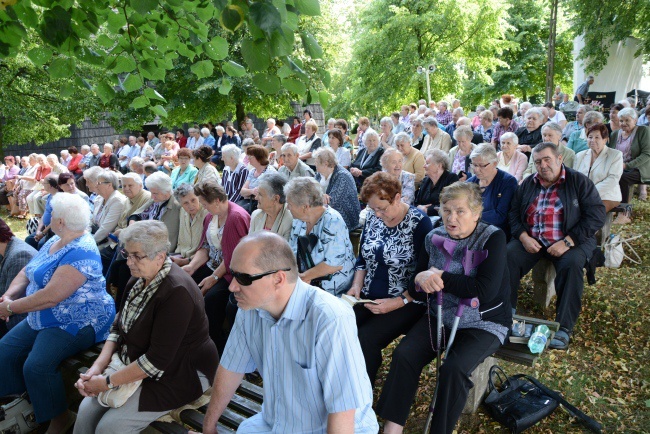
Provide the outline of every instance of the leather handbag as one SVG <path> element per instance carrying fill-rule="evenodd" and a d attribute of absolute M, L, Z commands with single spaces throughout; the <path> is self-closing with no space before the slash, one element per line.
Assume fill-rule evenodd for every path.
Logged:
<path fill-rule="evenodd" d="M 20 434 L 32 432 L 38 427 L 35 417 L 32 405 L 26 393 L 21 395 L 9 397 L 10 401 L 1 403 L 0 408 L 0 433 L 9 433 Z"/>
<path fill-rule="evenodd" d="M 526 375 L 520 374 L 508 378 L 503 369 L 496 365 L 490 368 L 488 383 L 488 394 L 484 403 L 493 418 L 509 429 L 511 433 L 516 434 L 521 432 L 532 426 L 553 412 L 559 405 L 557 401 L 545 393 L 528 379 Z M 501 382 L 499 390 L 494 383 L 494 377 L 498 378 Z"/>
<path fill-rule="evenodd" d="M 114 408 L 118 408 L 124 405 L 129 398 L 133 395 L 141 384 L 143 380 L 136 380 L 138 381 L 117 386 L 112 389 L 99 393 L 97 397 L 99 404 L 105 407 Z M 117 352 L 111 356 L 111 361 L 104 371 L 103 375 L 111 375 L 120 370 L 126 367 L 119 357 Z"/>

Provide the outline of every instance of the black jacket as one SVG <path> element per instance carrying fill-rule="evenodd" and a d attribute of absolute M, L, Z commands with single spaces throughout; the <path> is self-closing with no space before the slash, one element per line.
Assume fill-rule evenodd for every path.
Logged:
<path fill-rule="evenodd" d="M 586 256 L 590 258 L 596 246 L 595 233 L 603 227 L 606 216 L 605 208 L 599 194 L 591 180 L 581 173 L 564 166 L 566 173 L 566 180 L 558 187 L 558 195 L 564 207 L 563 212 L 564 221 L 562 228 L 564 234 L 570 236 L 578 248 L 582 249 Z M 521 233 L 526 232 L 530 235 L 530 228 L 526 221 L 526 210 L 535 199 L 541 190 L 541 185 L 535 182 L 534 176 L 528 176 L 519 186 L 512 200 L 509 215 L 510 228 L 513 238 L 518 240 Z"/>
<path fill-rule="evenodd" d="M 351 168 L 359 168 L 362 172 L 361 178 L 364 179 L 381 170 L 380 160 L 382 155 L 383 155 L 384 149 L 380 147 L 373 156 L 364 162 L 363 166 L 360 165 L 364 159 L 366 155 L 367 149 L 365 148 L 359 151 L 355 160 L 351 164 Z"/>

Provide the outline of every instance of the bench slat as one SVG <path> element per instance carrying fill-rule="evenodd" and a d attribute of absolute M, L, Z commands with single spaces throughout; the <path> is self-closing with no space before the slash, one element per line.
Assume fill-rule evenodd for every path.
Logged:
<path fill-rule="evenodd" d="M 240 424 L 247 418 L 233 411 L 228 408 L 226 408 L 223 413 L 219 420 L 225 425 L 233 429 L 237 429 Z"/>
<path fill-rule="evenodd" d="M 194 430 L 200 432 L 202 431 L 205 414 L 199 411 L 193 409 L 183 410 L 180 415 L 181 419 L 185 424 L 189 426 Z M 219 433 L 234 433 L 234 430 L 220 423 L 217 423 L 217 428 Z"/>
<path fill-rule="evenodd" d="M 228 406 L 238 412 L 250 417 L 262 411 L 262 406 L 258 403 L 254 401 L 241 396 L 235 394 L 231 399 Z"/>
<path fill-rule="evenodd" d="M 238 388 L 237 393 L 245 397 L 261 403 L 263 402 L 263 390 L 262 388 L 244 380 Z"/>

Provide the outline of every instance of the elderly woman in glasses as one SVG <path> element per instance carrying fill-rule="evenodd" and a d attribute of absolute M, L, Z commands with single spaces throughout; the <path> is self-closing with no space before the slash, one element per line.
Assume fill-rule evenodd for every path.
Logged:
<path fill-rule="evenodd" d="M 166 226 L 160 221 L 149 222 L 136 222 L 121 232 L 120 239 L 132 276 L 119 313 L 110 329 L 110 333 L 101 353 L 90 368 L 80 378 L 74 385 L 85 398 L 80 405 L 74 433 L 79 434 L 93 433 L 140 432 L 152 422 L 171 410 L 181 407 L 197 399 L 210 386 L 220 359 L 215 346 L 209 336 L 203 298 L 194 281 L 166 256 L 170 246 Z M 142 382 L 120 408 L 103 407 L 95 396 L 113 388 L 138 381 Z M 120 368 L 106 376 L 105 368 L 118 358 Z"/>
<path fill-rule="evenodd" d="M 177 152 L 177 157 L 179 165 L 175 168 L 173 170 L 171 174 L 172 184 L 172 188 L 174 189 L 185 183 L 194 184 L 198 172 L 197 168 L 190 164 L 190 162 L 193 156 L 193 151 L 186 148 L 182 148 Z"/>
<path fill-rule="evenodd" d="M 470 157 L 475 175 L 467 180 L 478 185 L 480 189 L 483 202 L 483 209 L 481 217 L 483 221 L 494 226 L 498 227 L 503 230 L 508 238 L 509 233 L 508 218 L 510 203 L 518 185 L 516 178 L 503 170 L 497 168 L 498 160 L 497 154 L 493 145 L 486 143 L 478 146 L 471 154 Z"/>
<path fill-rule="evenodd" d="M 210 214 L 204 222 L 201 244 L 189 264 L 182 268 L 191 275 L 205 296 L 206 307 L 210 328 L 210 335 L 215 342 L 221 355 L 227 339 L 223 329 L 229 295 L 228 287 L 232 279 L 230 272 L 230 263 L 234 249 L 241 239 L 248 234 L 250 227 L 250 216 L 243 208 L 228 200 L 228 195 L 222 186 L 210 181 L 194 186 L 194 193 L 198 198 L 200 203 Z"/>
<path fill-rule="evenodd" d="M 73 425 L 74 417 L 67 408 L 64 381 L 58 366 L 66 359 L 106 339 L 115 315 L 115 303 L 106 290 L 99 252 L 92 237 L 86 230 L 90 222 L 90 210 L 86 201 L 76 195 L 59 193 L 51 200 L 52 212 L 51 230 L 55 234 L 16 276 L 5 293 L 0 299 L 0 320 L 4 321 L 16 314 L 27 314 L 27 318 L 14 327 L 0 341 L 0 370 L 2 377 L 0 384 L 0 396 L 29 392 L 36 420 L 40 424 L 50 421 L 48 431 L 52 433 L 64 433 Z"/>
<path fill-rule="evenodd" d="M 459 180 L 464 181 L 473 174 L 472 169 L 470 156 L 471 152 L 477 147 L 471 141 L 473 137 L 473 133 L 470 127 L 466 125 L 457 127 L 454 133 L 454 138 L 458 144 L 449 150 L 449 157 L 451 165 L 451 172 L 456 174 L 459 176 Z M 483 112 L 487 113 L 488 111 Z"/>
<path fill-rule="evenodd" d="M 396 148 L 389 148 L 383 154 L 380 161 L 384 172 L 394 175 L 395 177 L 399 179 L 402 187 L 401 196 L 401 201 L 409 205 L 413 204 L 415 192 L 415 175 L 403 170 L 404 157 Z"/>
<path fill-rule="evenodd" d="M 397 337 L 407 332 L 420 318 L 425 311 L 424 303 L 411 303 L 414 299 L 407 293 L 408 285 L 417 262 L 417 256 L 422 247 L 425 238 L 432 228 L 432 222 L 425 214 L 400 200 L 403 188 L 398 178 L 388 173 L 380 172 L 371 176 L 365 181 L 361 191 L 361 198 L 373 212 L 367 218 L 360 244 L 360 253 L 356 262 L 354 280 L 348 294 L 355 297 L 374 300 L 376 304 L 355 305 L 354 309 L 357 321 L 358 334 L 364 356 L 367 371 L 372 385 L 382 361 L 382 350 Z"/>
<path fill-rule="evenodd" d="M 294 219 L 289 242 L 293 251 L 297 253 L 301 280 L 314 286 L 318 286 L 334 295 L 340 295 L 349 289 L 353 276 L 354 256 L 346 224 L 340 213 L 332 207 L 326 207 L 323 200 L 323 192 L 319 182 L 309 177 L 300 177 L 292 179 L 285 187 L 288 207 Z"/>

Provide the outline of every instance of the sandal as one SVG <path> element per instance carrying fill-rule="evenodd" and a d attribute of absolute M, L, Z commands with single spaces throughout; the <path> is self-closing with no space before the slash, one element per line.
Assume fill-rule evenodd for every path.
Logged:
<path fill-rule="evenodd" d="M 552 349 L 563 350 L 568 350 L 570 339 L 569 333 L 563 329 L 559 329 L 555 334 L 548 347 Z"/>

